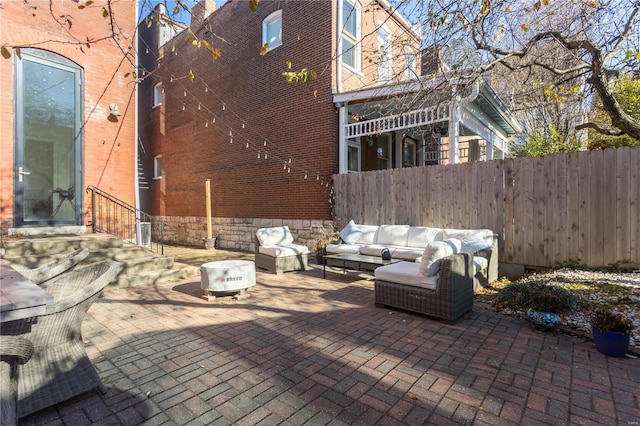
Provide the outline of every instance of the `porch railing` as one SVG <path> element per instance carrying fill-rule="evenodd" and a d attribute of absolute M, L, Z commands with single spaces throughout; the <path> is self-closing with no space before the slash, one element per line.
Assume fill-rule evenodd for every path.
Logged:
<path fill-rule="evenodd" d="M 92 231 L 108 233 L 123 238 L 123 241 L 139 245 L 157 253 L 164 254 L 164 230 L 165 224 L 161 221 L 108 193 L 90 184 L 85 191 L 91 194 Z"/>

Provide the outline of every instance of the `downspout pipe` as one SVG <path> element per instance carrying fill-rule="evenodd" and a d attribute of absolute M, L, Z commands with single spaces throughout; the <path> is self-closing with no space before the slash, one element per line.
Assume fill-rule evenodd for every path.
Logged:
<path fill-rule="evenodd" d="M 138 99 L 139 91 L 139 84 L 138 80 L 140 76 L 137 75 L 134 88 L 135 99 L 134 100 L 134 137 L 135 141 L 134 158 L 134 200 L 136 224 L 135 228 L 136 232 L 136 243 L 141 246 L 142 240 L 140 220 L 140 211 L 141 209 L 140 202 L 138 166 L 139 156 L 139 127 L 138 123 L 139 109 L 139 103 Z M 135 19 L 136 27 L 135 31 L 136 35 L 135 62 L 135 67 L 136 73 L 139 73 L 139 56 L 137 39 L 138 35 L 139 13 L 139 0 L 135 0 Z"/>

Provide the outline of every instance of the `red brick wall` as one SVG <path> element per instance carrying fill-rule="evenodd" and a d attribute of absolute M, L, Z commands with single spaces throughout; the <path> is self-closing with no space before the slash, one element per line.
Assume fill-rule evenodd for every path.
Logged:
<path fill-rule="evenodd" d="M 133 69 L 135 46 L 135 5 L 134 1 L 111 2 L 111 16 L 119 29 L 117 40 L 111 37 L 111 20 L 102 16 L 102 8 L 107 2 L 103 0 L 95 1 L 93 5 L 83 10 L 78 9 L 79 3 L 69 0 L 51 1 L 52 13 L 49 9 L 50 1 L 32 0 L 28 2 L 10 1 L 3 2 L 0 17 L 0 39 L 3 45 L 19 47 L 36 47 L 57 53 L 73 61 L 84 69 L 84 185 L 95 185 L 132 204 L 134 200 L 134 126 L 135 122 L 134 105 L 134 84 L 131 77 L 123 77 Z M 14 81 L 13 60 L 0 58 L 0 87 L 3 94 L 0 98 L 0 221 L 5 233 L 5 227 L 12 226 L 13 202 L 14 99 L 13 94 Z M 116 101 L 122 113 L 117 122 L 108 121 L 109 105 Z M 72 23 L 71 29 L 57 24 L 54 18 L 61 15 L 71 15 Z M 89 46 L 79 46 L 75 40 L 99 40 Z M 87 214 L 90 206 L 85 199 L 85 225 L 89 220 Z"/>
<path fill-rule="evenodd" d="M 221 50 L 221 57 L 214 61 L 206 48 L 194 48 L 183 33 L 175 42 L 175 51 L 166 45 L 162 66 L 153 77 L 155 81 L 162 81 L 165 90 L 163 105 L 153 110 L 151 136 L 145 135 L 147 141 L 154 140 L 146 156 L 151 159 L 159 153 L 163 156 L 163 178 L 151 182 L 150 197 L 154 203 L 145 207 L 153 214 L 169 216 L 205 216 L 205 179 L 211 179 L 212 195 L 212 213 L 213 217 L 316 219 L 330 219 L 329 189 L 316 180 L 317 174 L 325 181 L 337 170 L 337 114 L 332 103 L 330 66 L 333 50 L 331 40 L 332 10 L 329 2 L 281 2 L 261 1 L 257 13 L 251 13 L 247 2 L 227 2 L 209 18 L 197 35 Z M 262 20 L 280 6 L 283 11 L 283 45 L 261 56 Z M 287 70 L 288 59 L 294 69 L 309 68 L 317 71 L 319 77 L 309 84 L 287 84 L 281 73 Z M 192 82 L 187 76 L 191 70 L 196 77 Z M 229 136 L 230 127 L 234 133 L 232 145 Z"/>

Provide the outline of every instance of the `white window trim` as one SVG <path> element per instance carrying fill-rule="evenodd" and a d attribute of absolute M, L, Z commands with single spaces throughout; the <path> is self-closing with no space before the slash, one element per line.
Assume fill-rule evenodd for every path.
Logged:
<path fill-rule="evenodd" d="M 155 85 L 153 91 L 153 106 L 154 108 L 161 105 L 162 101 L 163 87 L 161 82 Z"/>
<path fill-rule="evenodd" d="M 385 60 L 380 60 L 378 63 L 378 82 L 385 83 L 392 81 L 394 75 L 393 70 L 392 33 L 387 25 L 378 20 L 377 41 L 378 53 L 382 55 L 381 35 L 384 34 L 387 38 L 387 46 L 384 46 Z M 385 75 L 383 79 L 382 71 L 387 66 L 389 75 Z"/>
<path fill-rule="evenodd" d="M 354 47 L 353 48 L 355 67 L 348 64 L 343 60 L 341 62 L 342 66 L 356 73 L 360 73 L 362 68 L 361 53 L 361 36 L 361 6 L 359 1 L 355 0 L 341 0 L 340 5 L 343 9 L 343 17 L 346 12 L 344 9 L 344 1 L 347 1 L 353 5 L 356 15 L 356 32 L 355 37 L 344 29 L 344 25 L 342 28 L 342 32 L 341 36 L 344 40 L 345 37 L 352 41 Z M 341 56 L 344 52 L 340 52 Z"/>
<path fill-rule="evenodd" d="M 262 45 L 268 44 L 267 52 L 268 52 L 282 45 L 282 10 L 277 10 L 269 15 L 263 20 L 262 25 Z M 277 21 L 277 20 L 281 20 L 281 30 L 279 43 L 274 45 L 268 43 L 268 32 L 267 30 L 269 25 Z"/>
<path fill-rule="evenodd" d="M 162 155 L 157 155 L 154 157 L 153 170 L 153 179 L 155 180 L 162 179 L 162 174 L 163 172 L 162 167 L 162 163 L 161 158 L 162 160 Z"/>
<path fill-rule="evenodd" d="M 405 73 L 405 79 L 412 79 L 417 77 L 417 73 L 416 69 L 417 59 L 416 54 L 412 47 L 408 45 L 404 45 Z M 408 58 L 412 58 L 409 61 Z"/>

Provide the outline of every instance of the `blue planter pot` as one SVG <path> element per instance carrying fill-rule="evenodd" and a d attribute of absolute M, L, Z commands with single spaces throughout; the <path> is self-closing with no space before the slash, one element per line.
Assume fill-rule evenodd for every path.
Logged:
<path fill-rule="evenodd" d="M 603 331 L 593 327 L 592 331 L 595 344 L 598 351 L 606 355 L 611 357 L 624 358 L 628 350 L 631 335 L 620 332 L 608 331 Z"/>

